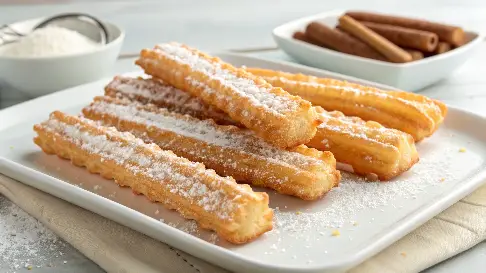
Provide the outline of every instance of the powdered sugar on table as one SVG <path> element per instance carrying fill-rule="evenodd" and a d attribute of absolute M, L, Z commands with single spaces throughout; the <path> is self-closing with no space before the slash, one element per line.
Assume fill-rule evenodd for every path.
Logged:
<path fill-rule="evenodd" d="M 41 223 L 7 200 L 2 196 L 0 196 L 0 270 L 8 270 L 5 272 L 13 272 L 21 268 L 38 267 L 54 266 L 51 262 L 50 258 L 64 254 L 68 246 L 62 241 L 51 231 L 44 227 Z"/>

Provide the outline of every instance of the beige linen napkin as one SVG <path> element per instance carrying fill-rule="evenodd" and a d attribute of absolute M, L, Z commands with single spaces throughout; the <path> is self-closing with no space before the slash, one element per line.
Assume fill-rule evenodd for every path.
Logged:
<path fill-rule="evenodd" d="M 185 253 L 128 228 L 62 200 L 6 177 L 0 174 L 0 192 L 28 213 L 39 220 L 49 228 L 105 270 L 109 272 L 172 272 L 221 273 L 226 271 Z M 352 273 L 381 272 L 379 273 L 418 272 L 459 253 L 486 239 L 486 185 L 454 205 L 402 239 L 367 261 L 351 270 Z"/>

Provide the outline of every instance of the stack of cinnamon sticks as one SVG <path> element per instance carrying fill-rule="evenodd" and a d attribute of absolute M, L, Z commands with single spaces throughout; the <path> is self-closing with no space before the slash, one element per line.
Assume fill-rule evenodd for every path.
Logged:
<path fill-rule="evenodd" d="M 339 18 L 339 23 L 335 28 L 331 28 L 324 24 L 316 21 L 307 25 L 305 31 L 294 33 L 293 38 L 299 40 L 319 46 L 349 54 L 372 59 L 397 63 L 405 63 L 444 53 L 467 43 L 463 28 L 428 21 L 380 14 L 375 13 L 351 11 L 346 13 Z"/>

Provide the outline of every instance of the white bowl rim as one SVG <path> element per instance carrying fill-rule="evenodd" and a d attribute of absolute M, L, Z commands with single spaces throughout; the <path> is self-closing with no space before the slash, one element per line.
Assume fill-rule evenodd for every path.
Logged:
<path fill-rule="evenodd" d="M 279 39 L 283 39 L 302 46 L 307 47 L 306 50 L 321 51 L 343 58 L 347 58 L 353 61 L 358 61 L 371 64 L 399 68 L 405 68 L 443 59 L 470 49 L 477 44 L 479 44 L 485 37 L 485 35 L 479 32 L 474 32 L 465 30 L 465 32 L 476 36 L 466 44 L 445 53 L 406 63 L 395 63 L 371 59 L 340 52 L 311 44 L 281 35 L 283 31 L 288 31 L 292 25 L 311 21 L 321 19 L 338 16 L 344 14 L 347 10 L 336 9 L 308 16 L 293 20 L 278 26 L 272 31 L 272 34 Z"/>
<path fill-rule="evenodd" d="M 99 19 L 103 24 L 107 24 L 111 27 L 113 27 L 119 31 L 119 35 L 113 40 L 108 43 L 89 51 L 75 53 L 65 54 L 53 56 L 16 56 L 0 55 L 0 60 L 17 60 L 22 61 L 53 60 L 65 59 L 84 56 L 88 55 L 107 50 L 119 43 L 125 38 L 125 33 L 124 29 L 113 23 L 112 22 Z M 37 18 L 33 18 L 26 20 L 18 21 L 11 24 L 26 23 L 32 21 L 39 21 L 48 17 L 38 17 Z"/>

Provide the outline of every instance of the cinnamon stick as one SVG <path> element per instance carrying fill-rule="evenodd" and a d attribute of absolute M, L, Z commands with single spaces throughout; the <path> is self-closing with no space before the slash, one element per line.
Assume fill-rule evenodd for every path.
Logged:
<path fill-rule="evenodd" d="M 441 54 L 449 51 L 453 48 L 452 47 L 449 43 L 443 42 L 439 42 L 437 47 L 435 51 L 433 52 L 436 54 Z"/>
<path fill-rule="evenodd" d="M 437 34 L 431 32 L 407 28 L 402 27 L 393 25 L 381 24 L 371 22 L 359 21 L 364 25 L 375 32 L 379 34 L 398 46 L 413 49 L 415 49 L 426 52 L 431 52 L 435 50 L 437 46 L 439 39 Z"/>
<path fill-rule="evenodd" d="M 402 17 L 397 16 L 393 16 L 376 13 L 366 12 L 351 11 L 346 13 L 346 15 L 356 20 L 370 22 L 392 25 L 415 29 L 432 32 L 437 34 L 440 40 L 442 40 L 451 44 L 454 46 L 459 46 L 463 44 L 465 40 L 465 34 L 463 29 L 459 27 L 422 20 Z"/>
<path fill-rule="evenodd" d="M 298 40 L 311 44 L 322 47 L 326 48 L 330 48 L 329 47 L 310 37 L 303 32 L 302 31 L 298 31 L 293 34 L 293 38 L 297 40 Z"/>
<path fill-rule="evenodd" d="M 309 37 L 328 47 L 344 53 L 362 57 L 385 61 L 387 59 L 378 52 L 361 41 L 350 36 L 337 30 L 331 28 L 321 23 L 317 22 L 312 22 L 306 27 L 305 34 Z"/>
<path fill-rule="evenodd" d="M 412 56 L 412 59 L 413 61 L 423 59 L 424 57 L 424 56 L 423 52 L 417 50 L 409 49 L 403 49 L 406 51 Z"/>
<path fill-rule="evenodd" d="M 340 28 L 369 45 L 370 46 L 393 62 L 400 63 L 408 62 L 412 61 L 412 56 L 407 52 L 380 35 L 365 26 L 359 22 L 348 16 L 344 15 L 339 18 L 339 24 Z"/>

